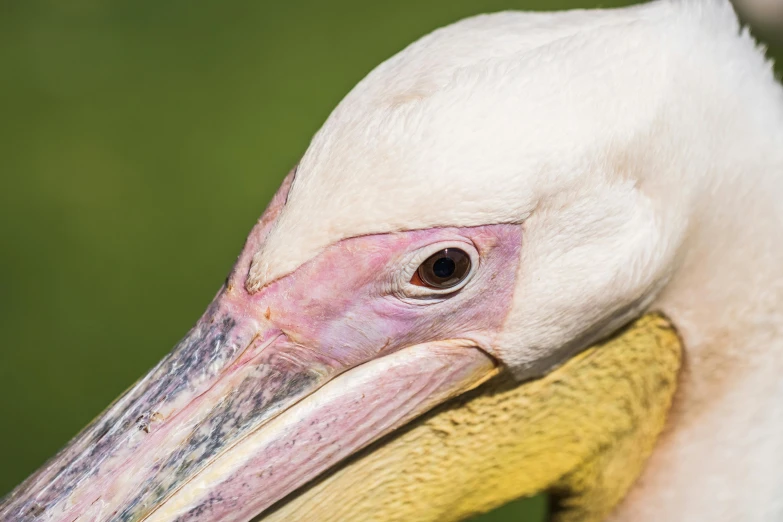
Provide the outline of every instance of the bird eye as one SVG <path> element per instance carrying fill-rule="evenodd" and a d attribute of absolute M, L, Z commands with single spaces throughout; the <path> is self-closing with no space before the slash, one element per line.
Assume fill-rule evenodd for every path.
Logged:
<path fill-rule="evenodd" d="M 446 289 L 454 287 L 464 280 L 470 272 L 471 264 L 470 256 L 462 250 L 454 248 L 446 248 L 432 255 L 419 266 L 411 281 L 412 284 L 438 289 Z"/>

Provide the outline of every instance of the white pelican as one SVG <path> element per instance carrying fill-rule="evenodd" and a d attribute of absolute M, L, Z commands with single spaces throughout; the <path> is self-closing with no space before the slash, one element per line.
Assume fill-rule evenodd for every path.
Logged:
<path fill-rule="evenodd" d="M 783 521 L 783 201 L 783 94 L 769 64 L 726 0 L 668 0 L 624 9 L 549 13 L 507 12 L 470 18 L 427 35 L 372 71 L 335 109 L 252 231 L 230 276 L 200 321 L 174 350 L 55 457 L 1 502 L 3 521 L 246 521 L 258 515 L 267 520 L 456 520 L 524 494 L 549 489 L 560 501 L 559 520 L 669 521 Z"/>

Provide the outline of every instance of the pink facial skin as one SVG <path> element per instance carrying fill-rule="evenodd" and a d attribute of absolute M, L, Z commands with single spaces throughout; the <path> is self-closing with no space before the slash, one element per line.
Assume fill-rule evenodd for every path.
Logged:
<path fill-rule="evenodd" d="M 249 298 L 269 312 L 270 320 L 295 342 L 349 367 L 408 346 L 445 339 L 466 339 L 476 346 L 489 350 L 495 334 L 503 322 L 510 303 L 521 239 L 518 226 L 496 225 L 463 229 L 445 228 L 358 237 L 342 241 L 332 246 L 288 276 L 270 284 Z M 395 276 L 401 273 L 409 254 L 441 242 L 450 245 L 473 245 L 480 255 L 480 263 L 468 284 L 453 295 L 437 299 L 398 297 L 392 289 Z"/>
<path fill-rule="evenodd" d="M 245 285 L 251 260 L 284 203 L 290 175 L 249 238 L 228 281 L 197 325 L 173 351 L 57 456 L 0 503 L 0 520 L 33 521 L 137 521 L 151 516 L 171 499 L 181 503 L 177 516 L 183 520 L 246 520 L 349 454 L 458 392 L 493 364 L 481 350 L 489 352 L 509 310 L 521 243 L 521 227 L 514 225 L 492 225 L 469 228 L 441 228 L 356 237 L 336 243 L 289 274 L 250 294 Z M 478 256 L 468 283 L 453 294 L 431 298 L 405 294 L 416 253 L 432 253 L 433 245 L 461 246 Z M 245 466 L 228 469 L 225 455 L 244 446 Z M 228 474 L 204 487 L 205 469 L 225 464 Z"/>

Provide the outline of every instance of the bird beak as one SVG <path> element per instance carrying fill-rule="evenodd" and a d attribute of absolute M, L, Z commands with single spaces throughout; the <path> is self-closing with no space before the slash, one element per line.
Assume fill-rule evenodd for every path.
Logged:
<path fill-rule="evenodd" d="M 436 344 L 413 346 L 349 370 L 350 362 L 333 359 L 299 346 L 252 307 L 247 292 L 223 289 L 195 327 L 171 353 L 77 437 L 63 451 L 7 498 L 3 514 L 14 520 L 246 520 L 355 451 L 438 404 L 473 387 L 493 375 L 495 366 L 481 351 Z"/>
<path fill-rule="evenodd" d="M 354 348 L 362 343 L 345 336 L 367 338 L 364 332 L 333 334 L 317 330 L 329 313 L 328 306 L 340 308 L 341 298 L 326 287 L 315 288 L 307 272 L 278 280 L 259 291 L 249 292 L 245 281 L 252 258 L 268 229 L 270 219 L 263 219 L 253 232 L 228 281 L 189 334 L 160 362 L 42 468 L 3 500 L 0 510 L 2 520 L 33 521 L 248 520 L 354 452 L 441 403 L 480 384 L 497 372 L 495 362 L 481 350 L 458 341 L 368 343 L 366 350 Z M 322 294 L 314 305 L 312 294 Z"/>

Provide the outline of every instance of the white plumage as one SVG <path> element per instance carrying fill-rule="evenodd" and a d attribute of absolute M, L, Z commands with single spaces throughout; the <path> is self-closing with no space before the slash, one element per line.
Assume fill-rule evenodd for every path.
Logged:
<path fill-rule="evenodd" d="M 522 258 L 512 311 L 494 353 L 523 379 L 538 374 L 645 310 L 662 310 L 677 323 L 687 347 L 687 367 L 671 424 L 640 483 L 615 516 L 615 520 L 639 522 L 658 520 L 762 521 L 783 520 L 783 378 L 783 201 L 783 92 L 774 79 L 771 66 L 725 0 L 664 1 L 620 10 L 535 14 L 509 12 L 471 18 L 429 34 L 374 70 L 337 107 L 302 158 L 286 207 L 254 260 L 248 285 L 256 288 L 293 270 L 333 242 L 358 235 L 435 227 L 519 222 L 524 228 Z"/>

